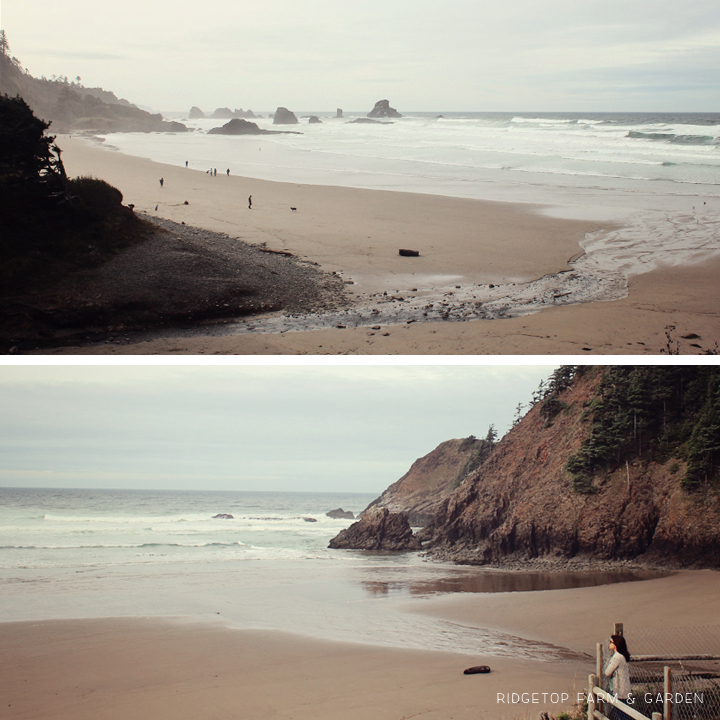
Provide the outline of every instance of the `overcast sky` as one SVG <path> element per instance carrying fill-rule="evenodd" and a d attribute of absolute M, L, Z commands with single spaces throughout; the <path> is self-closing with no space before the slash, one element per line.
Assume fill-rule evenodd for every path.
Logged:
<path fill-rule="evenodd" d="M 386 98 L 401 111 L 570 111 L 720 111 L 720 4 L 715 0 L 472 0 L 208 0 L 201 2 L 176 0 L 1 0 L 2 23 L 14 55 L 35 75 L 79 77 L 86 86 L 100 86 L 132 101 L 160 111 L 187 110 L 194 104 L 209 112 L 220 106 L 268 111 L 282 105 L 294 110 L 370 110 L 377 100 Z"/>
<path fill-rule="evenodd" d="M 380 493 L 408 470 L 412 462 L 448 439 L 475 435 L 483 438 L 492 422 L 502 435 L 511 425 L 519 402 L 527 403 L 540 381 L 550 375 L 555 366 L 4 366 L 0 373 L 0 487 L 56 487 L 367 492 Z"/>

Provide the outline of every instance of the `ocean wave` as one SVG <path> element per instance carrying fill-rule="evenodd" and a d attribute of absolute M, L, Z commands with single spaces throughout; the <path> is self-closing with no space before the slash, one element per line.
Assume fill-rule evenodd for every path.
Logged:
<path fill-rule="evenodd" d="M 213 519 L 211 515 L 174 516 L 78 516 L 45 514 L 42 518 L 45 521 L 63 523 L 74 523 L 131 524 L 143 523 L 148 524 L 188 522 L 210 519 Z"/>
<path fill-rule="evenodd" d="M 517 116 L 511 119 L 511 123 L 523 124 L 527 123 L 529 124 L 554 125 L 571 125 L 578 124 L 578 118 L 543 118 L 541 117 L 529 118 Z"/>
<path fill-rule="evenodd" d="M 640 139 L 649 140 L 681 145 L 692 145 L 715 146 L 720 145 L 720 139 L 714 136 L 702 135 L 680 135 L 670 132 L 645 132 L 632 130 L 627 133 L 626 137 L 634 139 Z"/>
<path fill-rule="evenodd" d="M 0 546 L 0 551 L 5 550 L 69 550 L 102 549 L 135 549 L 169 547 L 194 548 L 217 547 L 234 547 L 239 546 L 248 547 L 242 541 L 222 542 L 216 542 L 192 543 L 139 543 L 117 544 L 92 544 L 88 545 L 84 544 L 44 545 L 8 545 Z"/>

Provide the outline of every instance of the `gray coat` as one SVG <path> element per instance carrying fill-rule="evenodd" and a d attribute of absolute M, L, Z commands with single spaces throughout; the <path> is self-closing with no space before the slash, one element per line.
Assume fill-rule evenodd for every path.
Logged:
<path fill-rule="evenodd" d="M 609 678 L 613 678 L 612 689 L 612 693 L 622 700 L 626 700 L 631 693 L 631 688 L 628 663 L 623 655 L 616 651 L 605 668 L 605 675 Z"/>

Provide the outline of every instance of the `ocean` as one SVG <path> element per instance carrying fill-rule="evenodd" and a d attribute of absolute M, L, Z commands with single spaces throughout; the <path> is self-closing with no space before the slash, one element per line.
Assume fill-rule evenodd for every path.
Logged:
<path fill-rule="evenodd" d="M 545 204 L 556 214 L 611 217 L 637 210 L 690 210 L 709 200 L 720 201 L 720 113 L 414 113 L 385 124 L 357 124 L 350 121 L 363 116 L 356 112 L 338 118 L 315 112 L 323 122 L 309 125 L 306 112 L 298 112 L 299 125 L 273 126 L 270 115 L 254 120 L 262 129 L 289 130 L 300 134 L 253 136 L 207 135 L 207 131 L 228 121 L 178 117 L 193 131 L 187 134 L 127 133 L 106 135 L 106 143 L 128 154 L 202 170 L 214 169 L 254 178 L 291 182 L 417 192 L 472 198 Z M 599 192 L 604 199 L 599 208 L 596 200 Z"/>
<path fill-rule="evenodd" d="M 561 660 L 570 658 L 565 650 L 480 628 L 463 626 L 413 612 L 427 598 L 450 592 L 500 592 L 533 591 L 642 579 L 650 575 L 636 572 L 562 573 L 511 573 L 426 561 L 420 554 L 328 550 L 328 540 L 353 521 L 327 518 L 326 512 L 339 507 L 357 514 L 376 496 L 370 494 L 139 491 L 0 488 L 0 622 L 107 617 L 166 617 L 223 623 L 231 628 L 274 629 L 322 638 L 405 647 Z M 213 518 L 219 514 L 233 515 L 232 519 Z"/>

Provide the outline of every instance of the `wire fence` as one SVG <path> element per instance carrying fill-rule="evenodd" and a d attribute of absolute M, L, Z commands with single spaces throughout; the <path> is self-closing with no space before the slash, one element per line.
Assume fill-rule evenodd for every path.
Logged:
<path fill-rule="evenodd" d="M 648 718 L 656 711 L 673 720 L 720 720 L 720 660 L 707 657 L 720 657 L 720 625 L 710 626 L 653 630 L 625 628 L 624 635 L 631 655 L 630 676 L 635 701 L 633 707 Z M 666 697 L 664 670 L 665 665 L 671 668 L 671 697 Z M 606 667 L 611 655 L 607 639 L 602 646 L 602 667 Z M 608 689 L 607 678 L 603 678 L 603 688 Z"/>

